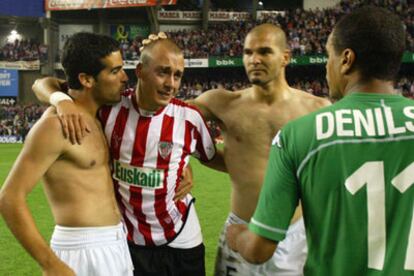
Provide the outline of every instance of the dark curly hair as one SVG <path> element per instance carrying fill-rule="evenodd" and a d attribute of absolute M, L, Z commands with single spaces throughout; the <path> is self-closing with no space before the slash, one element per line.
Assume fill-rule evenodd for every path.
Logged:
<path fill-rule="evenodd" d="M 78 79 L 78 75 L 81 73 L 85 73 L 96 78 L 99 73 L 104 67 L 101 60 L 113 52 L 120 50 L 118 42 L 114 39 L 105 35 L 83 32 L 79 32 L 68 38 L 64 45 L 61 61 L 63 67 L 67 78 L 69 88 L 76 89 L 80 89 L 82 86 Z"/>

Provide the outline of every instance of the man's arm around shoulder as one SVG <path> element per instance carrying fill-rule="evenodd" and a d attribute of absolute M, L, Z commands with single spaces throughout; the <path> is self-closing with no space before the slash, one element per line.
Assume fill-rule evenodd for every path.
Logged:
<path fill-rule="evenodd" d="M 213 120 L 217 121 L 220 116 L 219 111 L 220 113 L 221 106 L 224 106 L 224 102 L 228 97 L 227 95 L 229 92 L 223 89 L 215 89 L 213 90 L 209 90 L 203 93 L 195 99 L 187 100 L 187 104 L 188 103 L 197 107 L 200 111 L 203 116 L 206 120 Z"/>
<path fill-rule="evenodd" d="M 75 105 L 70 97 L 59 91 L 63 91 L 67 92 L 67 88 L 66 81 L 52 77 L 44 77 L 46 78 L 37 79 L 32 86 L 32 89 L 36 96 L 41 102 L 54 105 L 56 107 L 63 130 L 64 136 L 69 138 L 73 145 L 76 143 L 81 144 L 81 141 L 89 131 L 89 127 L 86 123 L 82 114 Z M 57 96 L 53 99 L 52 95 Z"/>
<path fill-rule="evenodd" d="M 33 257 L 39 264 L 42 268 L 44 275 L 74 275 L 73 271 L 61 261 L 57 257 L 45 242 L 36 226 L 33 218 L 26 202 L 27 197 L 38 181 L 61 154 L 67 142 L 63 138 L 61 127 L 57 117 L 49 117 L 45 114 L 29 133 L 24 146 L 8 176 L 0 192 L 0 212 L 11 231 L 23 246 Z"/>
<path fill-rule="evenodd" d="M 38 100 L 39 100 L 44 103 L 49 104 L 50 102 L 50 96 L 56 91 L 60 91 L 67 90 L 62 88 L 66 82 L 65 80 L 59 79 L 52 77 L 44 77 L 46 78 L 36 79 L 36 80 L 32 86 L 32 89 Z"/>

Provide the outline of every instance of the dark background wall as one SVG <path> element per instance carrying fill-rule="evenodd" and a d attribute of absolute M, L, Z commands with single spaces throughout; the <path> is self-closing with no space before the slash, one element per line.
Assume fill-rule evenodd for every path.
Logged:
<path fill-rule="evenodd" d="M 44 16 L 44 0 L 0 0 L 0 15 L 24 16 L 29 17 L 39 17 Z"/>

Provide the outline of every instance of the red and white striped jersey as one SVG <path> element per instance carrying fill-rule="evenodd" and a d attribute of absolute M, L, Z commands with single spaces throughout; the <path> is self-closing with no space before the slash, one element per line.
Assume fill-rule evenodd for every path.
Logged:
<path fill-rule="evenodd" d="M 124 222 L 128 230 L 128 240 L 138 245 L 151 246 L 157 246 L 165 244 L 173 240 L 179 232 L 185 222 L 190 205 L 193 200 L 191 195 L 176 203 L 173 200 L 184 168 L 188 163 L 191 154 L 203 161 L 210 161 L 216 153 L 214 142 L 202 117 L 198 110 L 179 100 L 173 98 L 168 105 L 154 113 L 147 112 L 138 108 L 133 90 L 123 96 L 121 102 L 116 105 L 102 108 L 100 114 L 104 129 L 110 148 L 113 163 L 112 172 L 117 200 L 122 213 Z"/>

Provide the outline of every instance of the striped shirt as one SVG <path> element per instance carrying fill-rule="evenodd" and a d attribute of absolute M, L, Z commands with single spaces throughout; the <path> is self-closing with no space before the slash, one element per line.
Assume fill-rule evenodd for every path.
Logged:
<path fill-rule="evenodd" d="M 202 161 L 210 161 L 216 153 L 214 142 L 202 117 L 198 110 L 177 99 L 172 99 L 168 105 L 153 113 L 138 108 L 134 91 L 129 89 L 119 104 L 102 108 L 100 114 L 105 134 L 109 144 L 112 157 L 112 172 L 117 200 L 128 232 L 128 240 L 138 245 L 149 246 L 157 246 L 165 244 L 173 240 L 184 225 L 190 205 L 193 200 L 192 196 L 188 195 L 177 203 L 173 201 L 183 170 L 188 163 L 191 154 Z"/>

